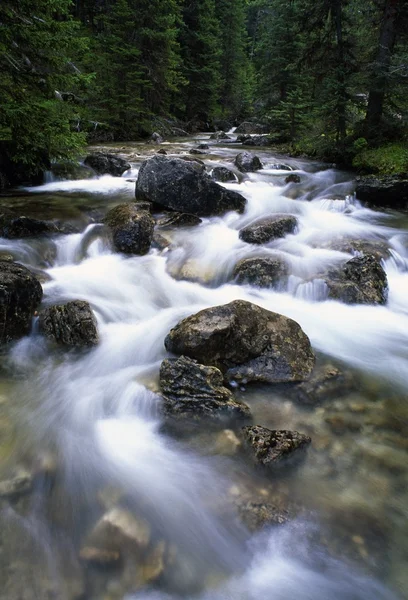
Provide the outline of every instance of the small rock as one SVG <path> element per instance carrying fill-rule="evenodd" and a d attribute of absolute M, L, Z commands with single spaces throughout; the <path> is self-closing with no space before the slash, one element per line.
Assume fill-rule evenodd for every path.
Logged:
<path fill-rule="evenodd" d="M 163 148 L 162 148 L 158 150 L 157 153 L 157 154 L 166 155 L 167 155 L 167 151 Z"/>
<path fill-rule="evenodd" d="M 240 230 L 239 235 L 240 239 L 247 243 L 258 244 L 262 244 L 267 243 L 275 239 L 284 237 L 285 235 L 293 233 L 297 226 L 297 218 L 291 215 L 279 214 L 260 219 Z"/>
<path fill-rule="evenodd" d="M 214 180 L 222 182 L 236 181 L 236 177 L 234 173 L 225 167 L 216 167 L 213 169 L 211 174 Z"/>
<path fill-rule="evenodd" d="M 287 184 L 292 183 L 299 184 L 301 181 L 301 179 L 299 175 L 297 174 L 289 174 L 285 179 L 285 183 Z"/>
<path fill-rule="evenodd" d="M 240 260 L 236 265 L 233 272 L 233 276 L 239 284 L 248 284 L 263 288 L 277 287 L 288 275 L 288 267 L 283 261 L 277 258 L 267 258 L 255 257 Z"/>
<path fill-rule="evenodd" d="M 71 347 L 86 347 L 95 345 L 99 342 L 96 320 L 88 302 L 76 300 L 64 304 L 51 306 L 42 310 L 39 316 L 39 328 L 41 333 L 59 344 Z"/>
<path fill-rule="evenodd" d="M 290 519 L 290 514 L 288 510 L 272 504 L 252 501 L 249 501 L 244 503 L 237 502 L 238 514 L 248 529 L 252 532 L 254 532 L 266 526 L 277 525 L 281 525 L 287 523 Z"/>
<path fill-rule="evenodd" d="M 276 469 L 298 461 L 304 457 L 304 452 L 311 443 L 311 438 L 304 434 L 299 433 L 295 431 L 281 430 L 272 430 L 259 426 L 248 426 L 243 428 L 243 433 L 245 442 L 249 451 L 256 463 L 268 469 Z"/>
<path fill-rule="evenodd" d="M 190 150 L 189 153 L 195 155 L 204 155 L 208 153 L 202 150 L 196 149 L 194 149 L 194 148 Z"/>
<path fill-rule="evenodd" d="M 204 143 L 200 144 L 197 147 L 198 150 L 209 150 L 210 148 L 210 146 L 208 144 Z"/>
<path fill-rule="evenodd" d="M 14 498 L 28 493 L 32 491 L 33 485 L 33 478 L 31 474 L 25 471 L 22 471 L 14 477 L 8 480 L 0 481 L 0 498 Z"/>
<path fill-rule="evenodd" d="M 160 144 L 164 142 L 164 140 L 162 136 L 159 133 L 155 132 L 150 136 L 149 143 L 154 144 Z"/>
<path fill-rule="evenodd" d="M 235 159 L 234 163 L 238 170 L 242 172 L 253 172 L 262 169 L 262 163 L 258 157 L 253 155 L 248 152 L 242 152 L 237 155 Z"/>
<path fill-rule="evenodd" d="M 232 139 L 223 131 L 218 131 L 210 136 L 210 139 L 220 141 L 218 140 L 223 140 Z"/>

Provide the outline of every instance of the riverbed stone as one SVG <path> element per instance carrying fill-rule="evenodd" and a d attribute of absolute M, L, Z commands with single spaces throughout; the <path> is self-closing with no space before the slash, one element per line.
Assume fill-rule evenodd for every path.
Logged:
<path fill-rule="evenodd" d="M 355 388 L 356 384 L 353 377 L 350 373 L 342 371 L 338 368 L 330 364 L 327 364 L 316 367 L 307 381 L 297 384 L 285 384 L 280 387 L 280 391 L 299 404 L 307 406 L 317 406 L 330 401 L 346 396 Z"/>
<path fill-rule="evenodd" d="M 54 223 L 47 221 L 25 216 L 19 216 L 7 211 L 2 211 L 0 215 L 0 237 L 11 239 L 27 238 L 32 237 L 36 237 L 40 235 L 58 233 L 59 229 Z"/>
<path fill-rule="evenodd" d="M 234 163 L 238 170 L 245 173 L 248 172 L 254 172 L 263 168 L 261 160 L 256 156 L 248 152 L 242 152 L 237 155 L 235 159 Z"/>
<path fill-rule="evenodd" d="M 41 285 L 38 281 L 34 274 L 25 267 L 17 263 L 6 261 L 0 261 L 0 343 L 6 343 L 21 338 L 29 333 L 34 312 L 40 303 L 42 298 L 43 293 Z"/>
<path fill-rule="evenodd" d="M 163 409 L 166 416 L 173 419 L 181 419 L 190 421 L 205 420 L 222 422 L 230 418 L 234 420 L 248 419 L 250 415 L 248 407 L 244 404 L 235 401 L 232 392 L 223 385 L 223 376 L 220 370 L 215 367 L 203 365 L 187 357 L 182 356 L 177 359 L 166 359 L 162 362 L 160 370 L 160 386 L 163 393 Z"/>
<path fill-rule="evenodd" d="M 264 244 L 276 239 L 284 237 L 286 235 L 294 232 L 298 224 L 296 216 L 284 214 L 277 214 L 269 217 L 259 219 L 242 229 L 239 233 L 240 239 L 247 243 L 256 244 Z"/>
<path fill-rule="evenodd" d="M 233 276 L 238 284 L 247 284 L 263 288 L 270 288 L 277 287 L 288 276 L 288 267 L 286 263 L 279 258 L 265 257 L 255 257 L 251 258 L 246 258 L 239 261 L 234 268 Z"/>
<path fill-rule="evenodd" d="M 97 323 L 94 315 L 88 302 L 76 300 L 64 304 L 51 306 L 42 310 L 39 315 L 39 329 L 46 337 L 64 346 L 82 348 L 96 345 L 99 341 L 97 327 Z"/>
<path fill-rule="evenodd" d="M 349 304 L 385 304 L 387 300 L 388 290 L 387 276 L 380 262 L 373 255 L 364 255 L 356 257 L 345 263 L 342 268 L 330 270 L 328 276 L 325 280 L 329 290 L 328 297 Z"/>
<path fill-rule="evenodd" d="M 236 300 L 228 304 L 205 309 L 181 321 L 170 331 L 165 340 L 166 349 L 175 354 L 184 355 L 197 360 L 202 364 L 217 366 L 224 374 L 225 379 L 247 382 L 253 381 L 272 383 L 306 380 L 311 374 L 315 360 L 309 339 L 297 323 L 285 316 L 271 312 L 247 301 Z"/>
<path fill-rule="evenodd" d="M 242 213 L 246 204 L 245 198 L 235 191 L 228 190 L 218 184 L 206 173 L 204 165 L 194 161 L 187 161 L 180 158 L 169 158 L 157 155 L 142 164 L 136 185 L 136 199 L 141 200 L 148 200 L 171 210 L 189 213 L 201 216 L 208 216 L 222 214 L 230 210 L 235 210 Z"/>
<path fill-rule="evenodd" d="M 0 498 L 7 498 L 14 499 L 20 496 L 28 493 L 32 491 L 33 485 L 33 478 L 31 474 L 24 469 L 20 469 L 14 476 L 9 479 L 4 480 L 0 482 Z"/>
<path fill-rule="evenodd" d="M 214 180 L 222 182 L 227 182 L 236 181 L 236 177 L 234 173 L 232 171 L 225 167 L 216 167 L 213 169 L 211 174 Z"/>
<path fill-rule="evenodd" d="M 304 457 L 304 452 L 311 443 L 311 437 L 296 431 L 282 430 L 272 430 L 259 426 L 247 426 L 242 429 L 243 436 L 246 446 L 250 455 L 257 464 L 269 470 L 273 470 L 295 464 Z"/>
<path fill-rule="evenodd" d="M 239 516 L 250 532 L 255 532 L 266 526 L 271 526 L 282 525 L 288 522 L 291 517 L 290 512 L 285 508 L 272 503 L 264 502 L 249 501 L 245 502 L 236 502 L 237 510 Z"/>
<path fill-rule="evenodd" d="M 99 175 L 108 174 L 119 177 L 126 171 L 130 169 L 131 167 L 130 163 L 124 159 L 114 154 L 100 152 L 96 152 L 87 156 L 84 161 L 84 164 L 90 167 Z"/>
<path fill-rule="evenodd" d="M 408 176 L 405 172 L 404 174 L 389 175 L 383 176 L 367 176 L 357 177 L 356 182 L 356 195 L 359 200 L 372 206 L 381 207 L 389 207 L 403 209 L 408 208 Z"/>

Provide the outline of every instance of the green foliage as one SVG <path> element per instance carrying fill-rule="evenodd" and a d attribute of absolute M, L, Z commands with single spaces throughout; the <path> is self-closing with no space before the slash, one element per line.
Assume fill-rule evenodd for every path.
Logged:
<path fill-rule="evenodd" d="M 378 173 L 382 174 L 405 173 L 408 171 L 408 149 L 406 145 L 396 143 L 382 146 L 375 148 L 360 150 L 353 159 L 353 167 L 368 173 Z"/>

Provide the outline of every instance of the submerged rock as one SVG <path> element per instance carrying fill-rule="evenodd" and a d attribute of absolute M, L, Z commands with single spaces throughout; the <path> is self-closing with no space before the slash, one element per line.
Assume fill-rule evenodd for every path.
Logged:
<path fill-rule="evenodd" d="M 239 233 L 240 239 L 247 243 L 258 244 L 262 244 L 267 243 L 275 239 L 284 237 L 285 235 L 293 233 L 297 226 L 297 220 L 295 216 L 283 214 L 278 214 L 268 217 L 259 219 L 242 229 Z"/>
<path fill-rule="evenodd" d="M 98 175 L 108 174 L 119 177 L 126 171 L 130 169 L 131 167 L 130 163 L 116 155 L 108 153 L 96 152 L 86 157 L 84 164 L 92 168 Z"/>
<path fill-rule="evenodd" d="M 35 237 L 39 235 L 56 233 L 60 232 L 58 228 L 54 223 L 25 216 L 17 216 L 10 213 L 3 212 L 0 216 L 0 237 L 11 239 L 25 238 L 30 237 Z"/>
<path fill-rule="evenodd" d="M 164 412 L 167 417 L 192 421 L 205 419 L 206 420 L 223 422 L 227 419 L 248 419 L 250 415 L 248 407 L 244 404 L 235 401 L 232 392 L 223 386 L 223 377 L 221 371 L 215 367 L 203 365 L 189 358 L 183 356 L 177 359 L 165 359 L 162 363 L 160 371 L 160 384 L 163 394 Z"/>
<path fill-rule="evenodd" d="M 255 156 L 248 152 L 242 152 L 237 155 L 235 159 L 234 163 L 238 170 L 242 172 L 253 172 L 262 169 L 262 163 L 259 157 Z"/>
<path fill-rule="evenodd" d="M 211 176 L 217 181 L 223 182 L 236 181 L 236 177 L 234 173 L 225 167 L 215 167 L 212 171 Z"/>
<path fill-rule="evenodd" d="M 287 523 L 290 519 L 290 514 L 288 510 L 282 507 L 269 503 L 250 501 L 239 503 L 237 503 L 237 508 L 238 514 L 243 522 L 250 531 L 254 532 L 266 526 L 279 525 Z"/>
<path fill-rule="evenodd" d="M 303 381 L 311 375 L 315 360 L 309 339 L 296 322 L 282 315 L 271 312 L 256 305 L 242 300 L 237 300 L 228 304 L 205 309 L 179 322 L 170 332 L 165 340 L 166 349 L 171 352 L 191 357 L 207 365 L 215 365 L 223 371 L 227 380 L 252 381 L 273 383 L 293 381 Z"/>
<path fill-rule="evenodd" d="M 152 241 L 155 223 L 153 218 L 148 210 L 143 210 L 145 202 L 137 202 L 135 203 L 121 204 L 109 211 L 104 220 L 105 224 L 111 229 L 113 242 L 114 246 L 116 250 L 127 254 L 144 255 L 149 251 Z"/>
<path fill-rule="evenodd" d="M 29 333 L 34 312 L 40 303 L 42 298 L 43 293 L 41 285 L 33 274 L 25 267 L 16 263 L 7 261 L 0 261 L 0 343 L 6 343 L 21 338 Z"/>
<path fill-rule="evenodd" d="M 368 240 L 348 238 L 342 238 L 338 239 L 330 240 L 322 246 L 333 250 L 352 254 L 373 255 L 378 261 L 390 259 L 391 253 L 388 244 L 384 241 L 373 239 Z"/>
<path fill-rule="evenodd" d="M 408 177 L 405 173 L 399 175 L 377 176 L 372 176 L 358 177 L 356 180 L 356 195 L 359 200 L 370 205 L 381 207 L 404 208 L 408 207 Z"/>
<path fill-rule="evenodd" d="M 245 198 L 236 192 L 228 190 L 214 182 L 205 170 L 205 166 L 195 161 L 191 162 L 177 158 L 168 158 L 161 156 L 156 156 L 144 162 L 141 167 L 136 185 L 136 196 L 138 200 L 147 200 L 172 210 L 203 216 L 222 214 L 229 210 L 236 210 L 243 213 L 246 202 Z"/>
<path fill-rule="evenodd" d="M 299 404 L 314 406 L 322 404 L 331 400 L 340 398 L 348 394 L 355 387 L 355 383 L 351 374 L 343 372 L 333 365 L 325 365 L 316 368 L 308 380 L 298 384 L 285 384 L 279 390 Z"/>
<path fill-rule="evenodd" d="M 348 304 L 385 304 L 387 300 L 388 290 L 387 276 L 379 261 L 373 255 L 363 255 L 352 259 L 346 262 L 341 269 L 330 271 L 326 280 L 325 280 L 329 290 L 328 297 L 333 299 L 340 300 Z"/>
<path fill-rule="evenodd" d="M 301 182 L 301 179 L 299 175 L 297 174 L 290 174 L 285 178 L 285 182 L 286 184 L 293 183 L 297 184 Z"/>
<path fill-rule="evenodd" d="M 296 431 L 280 430 L 272 430 L 259 426 L 247 426 L 242 429 L 245 442 L 249 452 L 255 462 L 265 468 L 274 470 L 285 466 L 292 465 L 304 457 L 304 452 L 311 443 L 311 437 Z"/>
<path fill-rule="evenodd" d="M 47 337 L 62 345 L 72 347 L 86 347 L 95 345 L 99 342 L 96 320 L 88 302 L 78 300 L 59 305 L 50 306 L 41 311 L 39 317 L 39 330 Z"/>
<path fill-rule="evenodd" d="M 262 257 L 241 259 L 236 265 L 233 272 L 233 276 L 239 284 L 248 284 L 262 288 L 277 287 L 288 274 L 288 268 L 285 262 L 278 258 Z"/>
<path fill-rule="evenodd" d="M 22 495 L 29 493 L 33 487 L 33 478 L 30 473 L 25 471 L 21 471 L 11 478 L 11 479 L 0 481 L 0 498 L 15 498 Z"/>

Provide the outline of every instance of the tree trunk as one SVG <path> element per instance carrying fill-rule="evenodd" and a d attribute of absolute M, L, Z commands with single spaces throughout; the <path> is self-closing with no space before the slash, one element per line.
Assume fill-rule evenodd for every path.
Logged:
<path fill-rule="evenodd" d="M 338 87 L 337 92 L 337 141 L 344 139 L 346 136 L 346 115 L 347 97 L 345 71 L 345 59 L 343 35 L 342 12 L 342 4 L 341 0 L 333 0 L 332 5 L 332 18 L 334 22 L 336 32 L 337 58 L 338 63 L 337 68 L 337 83 Z"/>
<path fill-rule="evenodd" d="M 380 124 L 383 112 L 384 102 L 387 86 L 392 54 L 396 38 L 397 24 L 398 16 L 401 4 L 401 0 L 386 0 L 380 31 L 379 41 L 369 93 L 368 104 L 365 121 L 368 131 L 373 129 Z"/>

